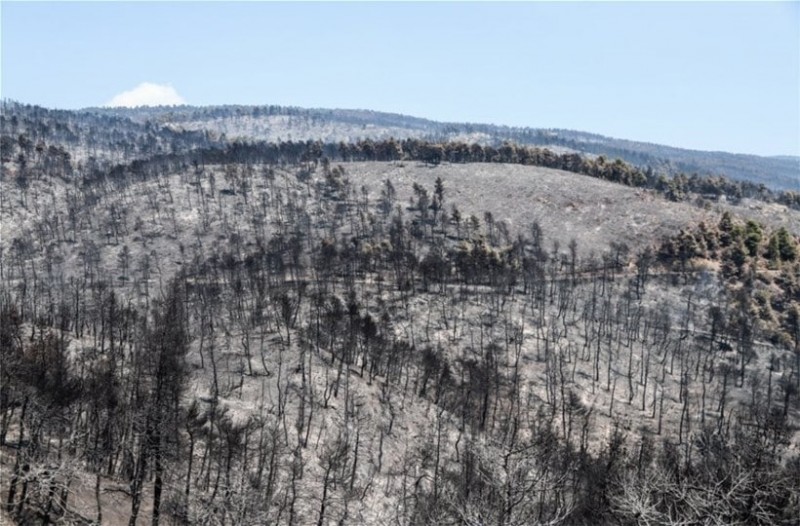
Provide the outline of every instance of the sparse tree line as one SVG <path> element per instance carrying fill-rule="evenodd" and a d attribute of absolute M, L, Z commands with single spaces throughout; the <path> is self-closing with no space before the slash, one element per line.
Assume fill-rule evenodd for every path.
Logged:
<path fill-rule="evenodd" d="M 225 105 L 209 107 L 192 107 L 186 106 L 143 108 L 95 108 L 87 111 L 96 115 L 126 117 L 136 120 L 146 119 L 158 124 L 172 124 L 211 122 L 228 119 L 258 120 L 267 117 L 287 118 L 293 125 L 301 127 L 324 125 L 372 126 L 404 129 L 408 135 L 434 143 L 452 142 L 452 137 L 476 135 L 487 138 L 481 143 L 497 147 L 506 142 L 521 145 L 547 147 L 561 147 L 594 155 L 602 155 L 608 159 L 620 158 L 635 166 L 650 167 L 656 172 L 670 176 L 681 174 L 727 175 L 731 179 L 748 180 L 748 175 L 771 180 L 777 185 L 792 189 L 796 188 L 795 174 L 788 175 L 785 162 L 762 157 L 758 161 L 758 168 L 754 167 L 749 156 L 725 155 L 684 150 L 643 143 L 612 139 L 599 135 L 568 130 L 502 126 L 473 123 L 441 123 L 403 115 L 364 111 L 311 109 L 273 105 L 255 106 Z"/>
<path fill-rule="evenodd" d="M 602 155 L 592 158 L 574 153 L 557 154 L 548 149 L 506 142 L 495 146 L 448 141 L 436 142 L 418 139 L 376 141 L 368 139 L 350 143 L 328 144 L 317 141 L 283 142 L 276 143 L 212 140 L 206 132 L 177 131 L 150 121 L 142 124 L 109 112 L 86 112 L 79 114 L 4 101 L 0 118 L 0 153 L 4 163 L 15 162 L 18 166 L 18 183 L 25 185 L 28 178 L 49 174 L 81 178 L 92 181 L 108 177 L 121 179 L 160 169 L 163 164 L 271 163 L 289 165 L 305 162 L 312 163 L 346 161 L 419 161 L 435 165 L 441 163 L 506 163 L 547 167 L 586 175 L 630 186 L 653 189 L 675 202 L 695 197 L 740 199 L 744 197 L 783 204 L 794 209 L 800 209 L 800 193 L 795 191 L 773 191 L 760 184 L 735 180 L 722 176 L 703 176 L 680 173 L 670 176 L 618 160 L 611 161 Z M 216 111 L 234 115 L 243 114 L 244 108 L 228 107 L 197 111 L 199 116 L 214 117 Z M 247 110 L 255 115 L 262 111 L 267 115 L 301 110 L 274 106 Z M 86 150 L 77 164 L 65 148 Z M 155 119 L 162 117 L 159 111 L 153 110 Z M 115 112 L 124 115 L 124 109 Z"/>
<path fill-rule="evenodd" d="M 206 132 L 178 131 L 151 122 L 139 123 L 127 118 L 98 113 L 47 109 L 6 100 L 0 102 L 0 157 L 3 163 L 14 162 L 27 165 L 31 170 L 37 163 L 44 152 L 44 158 L 60 156 L 60 171 L 54 174 L 50 166 L 40 166 L 44 174 L 73 177 L 75 173 L 90 172 L 96 169 L 106 170 L 113 165 L 151 157 L 157 154 L 177 153 L 221 144 L 211 140 Z"/>
<path fill-rule="evenodd" d="M 562 248 L 535 223 L 516 233 L 489 212 L 464 217 L 440 179 L 429 188 L 416 183 L 411 203 L 401 203 L 391 180 L 374 193 L 353 187 L 336 158 L 356 159 L 353 146 L 294 143 L 259 145 L 237 143 L 225 149 L 139 161 L 77 182 L 69 192 L 71 208 L 47 216 L 2 255 L 0 425 L 5 512 L 21 523 L 107 523 L 109 497 L 123 497 L 131 526 L 143 517 L 152 524 L 350 524 L 373 520 L 396 524 L 692 524 L 714 517 L 722 523 L 790 524 L 800 511 L 800 460 L 788 446 L 797 430 L 800 353 L 797 326 L 797 241 L 788 234 L 728 218 L 637 253 L 617 243 L 602 254 L 585 254 L 575 241 Z M 370 145 L 376 151 L 431 163 L 448 161 L 445 145 L 389 141 Z M 153 247 L 169 236 L 181 242 L 181 271 L 169 276 Z M 780 298 L 766 298 L 773 317 L 754 316 L 756 281 L 782 286 Z M 176 215 L 179 202 L 198 214 L 188 244 Z M 721 261 L 720 280 L 701 269 L 700 259 Z"/>
<path fill-rule="evenodd" d="M 420 161 L 434 166 L 443 162 L 458 163 L 504 163 L 548 167 L 586 175 L 629 186 L 652 189 L 677 202 L 699 196 L 716 198 L 723 196 L 735 200 L 745 197 L 783 204 L 796 210 L 800 205 L 800 194 L 792 191 L 771 191 L 761 184 L 733 180 L 722 176 L 705 176 L 680 174 L 673 176 L 659 174 L 648 168 L 642 169 L 618 159 L 609 162 L 603 155 L 593 159 L 574 153 L 557 154 L 546 148 L 523 146 L 508 142 L 496 147 L 474 143 L 451 142 L 437 143 L 416 139 L 376 141 L 367 139 L 353 143 L 326 144 L 316 141 L 276 143 L 233 143 L 222 152 L 203 151 L 202 156 L 210 162 L 266 162 L 292 164 L 305 161 L 317 163 L 326 157 L 330 162 L 344 161 Z"/>

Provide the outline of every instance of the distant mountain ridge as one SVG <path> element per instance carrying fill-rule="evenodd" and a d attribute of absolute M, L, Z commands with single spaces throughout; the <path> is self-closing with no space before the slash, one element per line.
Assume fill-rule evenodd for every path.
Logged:
<path fill-rule="evenodd" d="M 449 123 L 398 114 L 366 110 L 304 108 L 274 105 L 254 106 L 233 105 L 200 107 L 186 106 L 124 108 L 89 108 L 74 111 L 52 110 L 5 100 L 2 107 L 7 116 L 18 112 L 15 108 L 27 107 L 25 114 L 35 115 L 45 114 L 62 119 L 88 119 L 91 124 L 94 117 L 111 117 L 132 132 L 141 130 L 157 135 L 162 130 L 171 136 L 163 151 L 176 147 L 207 146 L 221 139 L 233 140 L 296 141 L 318 140 L 326 143 L 351 142 L 366 139 L 378 140 L 415 138 L 431 141 L 452 141 L 497 146 L 507 141 L 519 144 L 551 148 L 555 153 L 576 152 L 592 157 L 603 156 L 610 160 L 618 158 L 637 166 L 651 168 L 657 173 L 674 174 L 724 175 L 732 179 L 760 184 L 772 190 L 800 190 L 800 156 L 762 156 L 693 150 L 637 141 L 613 138 L 593 133 L 572 130 L 517 127 L 475 123 Z M 84 131 L 91 134 L 92 125 Z"/>
<path fill-rule="evenodd" d="M 432 140 L 462 140 L 496 145 L 508 140 L 521 144 L 544 146 L 610 158 L 619 158 L 630 163 L 671 174 L 681 173 L 707 175 L 723 175 L 736 179 L 754 182 L 776 190 L 800 190 L 800 157 L 788 156 L 767 157 L 716 151 L 700 151 L 638 141 L 614 138 L 582 131 L 508 126 L 490 124 L 441 122 L 405 115 L 367 110 L 305 108 L 271 105 L 257 106 L 226 105 L 202 107 L 189 106 L 134 108 L 90 108 L 85 111 L 117 115 L 135 120 L 151 120 L 177 128 L 192 130 L 213 128 L 210 121 L 230 138 L 301 140 L 346 140 L 398 138 L 418 138 Z"/>

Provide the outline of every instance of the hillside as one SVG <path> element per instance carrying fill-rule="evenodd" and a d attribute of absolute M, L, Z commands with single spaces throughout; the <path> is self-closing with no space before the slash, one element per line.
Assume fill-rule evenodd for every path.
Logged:
<path fill-rule="evenodd" d="M 360 139 L 415 138 L 439 141 L 462 141 L 498 145 L 505 141 L 547 147 L 557 151 L 571 151 L 620 159 L 638 166 L 648 166 L 671 175 L 679 173 L 709 175 L 722 175 L 738 180 L 750 181 L 777 190 L 800 190 L 800 158 L 788 156 L 770 157 L 683 149 L 662 145 L 613 138 L 575 130 L 512 127 L 472 123 L 445 123 L 401 115 L 363 110 L 308 109 L 276 106 L 223 106 L 198 108 L 187 107 L 136 109 L 91 109 L 102 114 L 123 116 L 136 120 L 151 119 L 178 130 L 212 130 L 217 133 L 224 133 L 229 139 L 242 138 L 271 141 L 282 140 L 320 140 L 324 142 L 352 141 Z"/>
<path fill-rule="evenodd" d="M 6 520 L 22 524 L 519 524 L 700 524 L 712 517 L 724 524 L 793 524 L 800 510 L 800 211 L 764 196 L 729 198 L 653 184 L 640 169 L 536 149 L 466 148 L 450 143 L 351 142 L 365 113 L 353 112 L 348 129 L 295 116 L 247 117 L 247 130 L 286 124 L 287 129 L 329 130 L 321 143 L 241 143 L 213 122 L 216 109 L 183 108 L 51 113 L 5 105 L 2 171 L 0 184 L 0 487 Z M 397 131 L 428 123 L 392 116 Z"/>

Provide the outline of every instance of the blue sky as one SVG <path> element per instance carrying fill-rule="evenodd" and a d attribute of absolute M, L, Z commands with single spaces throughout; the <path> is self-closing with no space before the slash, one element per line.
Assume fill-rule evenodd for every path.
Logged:
<path fill-rule="evenodd" d="M 310 107 L 360 108 L 396 112 L 439 120 L 578 129 L 617 137 L 698 149 L 770 155 L 800 153 L 800 3 L 291 3 L 22 3 L 0 2 L 2 21 L 2 97 L 51 107 L 74 108 L 102 105 L 145 82 L 171 87 L 174 96 L 191 104 L 277 104 Z"/>

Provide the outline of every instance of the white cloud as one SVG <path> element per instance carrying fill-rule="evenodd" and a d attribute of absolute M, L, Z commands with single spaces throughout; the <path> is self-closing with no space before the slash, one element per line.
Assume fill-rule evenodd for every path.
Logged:
<path fill-rule="evenodd" d="M 171 85 L 163 85 L 147 82 L 143 82 L 131 90 L 122 92 L 114 97 L 105 105 L 109 107 L 126 107 L 149 106 L 179 105 L 187 103 Z"/>

